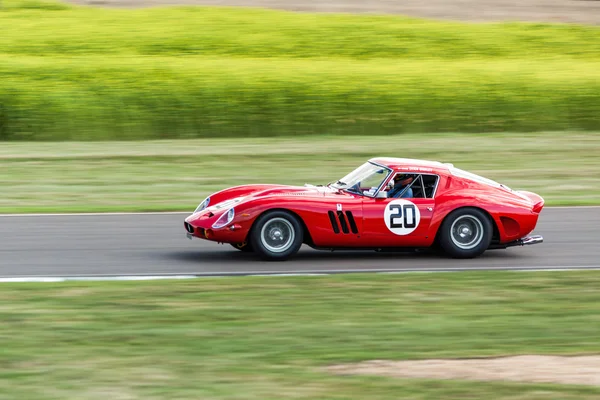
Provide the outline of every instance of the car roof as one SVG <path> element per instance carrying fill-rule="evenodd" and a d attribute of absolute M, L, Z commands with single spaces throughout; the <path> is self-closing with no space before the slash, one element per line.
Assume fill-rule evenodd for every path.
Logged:
<path fill-rule="evenodd" d="M 411 167 L 417 168 L 423 172 L 427 172 L 420 169 L 430 169 L 436 172 L 448 172 L 449 168 L 453 165 L 436 161 L 416 159 L 404 158 L 383 157 L 379 157 L 368 160 L 371 162 L 388 167 L 394 170 L 405 170 Z"/>

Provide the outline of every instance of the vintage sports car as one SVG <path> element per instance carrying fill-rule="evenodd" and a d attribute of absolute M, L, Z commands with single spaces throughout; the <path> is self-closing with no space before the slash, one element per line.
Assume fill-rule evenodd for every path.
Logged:
<path fill-rule="evenodd" d="M 373 158 L 337 181 L 321 186 L 293 186 L 269 184 L 242 185 L 220 191 L 207 197 L 184 222 L 187 236 L 229 244 L 242 251 L 251 251 L 268 260 L 284 260 L 297 253 L 303 243 L 318 249 L 393 250 L 435 248 L 454 258 L 474 258 L 487 250 L 542 243 L 542 236 L 528 236 L 535 228 L 544 203 L 543 198 L 532 192 L 512 190 L 504 185 L 440 162 L 394 158 Z"/>

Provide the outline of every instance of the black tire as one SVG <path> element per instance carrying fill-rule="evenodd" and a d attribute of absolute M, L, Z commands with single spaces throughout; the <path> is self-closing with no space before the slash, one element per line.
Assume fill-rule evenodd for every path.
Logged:
<path fill-rule="evenodd" d="M 262 259 L 270 261 L 283 261 L 296 254 L 302 245 L 303 241 L 303 229 L 301 224 L 297 217 L 290 213 L 285 211 L 269 211 L 258 218 L 251 229 L 249 242 L 255 253 L 259 255 Z"/>
<path fill-rule="evenodd" d="M 439 244 L 443 251 L 448 255 L 454 258 L 475 258 L 485 252 L 489 246 L 491 242 L 493 234 L 493 224 L 488 215 L 479 209 L 473 208 L 460 208 L 450 213 L 441 225 L 439 235 Z"/>
<path fill-rule="evenodd" d="M 252 248 L 251 244 L 249 242 L 246 242 L 242 243 L 231 243 L 231 246 L 238 250 L 242 251 L 243 252 L 247 252 L 249 253 L 253 251 Z"/>

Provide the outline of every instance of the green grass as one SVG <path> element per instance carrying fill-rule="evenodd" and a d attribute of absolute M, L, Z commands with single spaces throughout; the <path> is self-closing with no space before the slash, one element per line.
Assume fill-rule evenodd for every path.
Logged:
<path fill-rule="evenodd" d="M 229 186 L 248 183 L 321 184 L 336 180 L 371 157 L 390 156 L 439 160 L 504 183 L 513 188 L 530 190 L 543 195 L 549 205 L 600 204 L 600 133 L 558 133 L 544 132 L 535 134 L 474 135 L 405 135 L 378 137 L 320 137 L 244 139 L 224 140 L 212 139 L 136 142 L 5 143 L 0 148 L 0 212 L 139 211 L 192 210 L 206 195 Z"/>
<path fill-rule="evenodd" d="M 9 27 L 0 38 L 0 47 L 3 53 L 18 55 L 59 56 L 91 55 L 124 56 L 134 55 L 186 57 L 192 55 L 252 58 L 295 58 L 404 59 L 408 58 L 453 60 L 466 58 L 481 59 L 538 59 L 569 58 L 598 60 L 600 56 L 600 27 L 571 24 L 503 23 L 478 24 L 434 21 L 398 16 L 371 16 L 363 15 L 296 13 L 252 8 L 186 7 L 155 8 L 136 10 L 125 9 L 119 10 L 96 7 L 77 7 L 53 1 L 40 2 L 17 0 L 3 0 L 4 12 L 0 11 L 0 25 Z M 32 7 L 35 3 L 47 5 L 39 8 Z"/>
<path fill-rule="evenodd" d="M 503 61 L 499 62 L 469 61 L 441 62 L 435 61 L 353 61 L 348 63 L 336 61 L 280 60 L 225 60 L 152 58 L 119 60 L 86 57 L 67 60 L 48 58 L 18 58 L 0 65 L 0 74 L 7 78 L 0 81 L 0 100 L 4 105 L 4 125 L 0 124 L 0 140 L 93 140 L 211 137 L 283 136 L 336 134 L 345 135 L 367 135 L 449 131 L 530 131 L 545 128 L 555 130 L 600 128 L 600 63 L 588 62 Z"/>
<path fill-rule="evenodd" d="M 318 277 L 203 279 L 189 281 L 35 284 L 4 284 L 0 293 L 0 335 L 4 347 L 0 355 L 0 396 L 10 398 L 63 399 L 98 399 L 102 398 L 141 399 L 175 398 L 180 399 L 392 399 L 402 398 L 419 399 L 595 399 L 600 395 L 600 388 L 544 384 L 418 380 L 328 375 L 321 367 L 337 363 L 376 359 L 410 359 L 476 357 L 522 354 L 571 354 L 598 353 L 599 295 L 600 273 L 594 271 L 545 273 L 477 272 L 450 274 L 357 275 Z"/>
<path fill-rule="evenodd" d="M 557 24 L 473 24 L 429 21 L 399 17 L 306 14 L 275 11 L 213 8 L 177 8 L 128 10 L 76 7 L 53 3 L 11 0 L 0 13 L 0 118 L 0 140 L 93 140 L 316 135 L 377 135 L 413 132 L 488 132 L 556 130 L 600 130 L 600 28 Z"/>

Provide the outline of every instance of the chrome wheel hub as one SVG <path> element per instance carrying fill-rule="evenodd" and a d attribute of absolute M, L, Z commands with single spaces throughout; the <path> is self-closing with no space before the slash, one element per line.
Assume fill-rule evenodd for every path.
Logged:
<path fill-rule="evenodd" d="M 264 247 L 270 251 L 276 253 L 286 252 L 293 244 L 295 237 L 294 227 L 292 225 L 287 219 L 281 218 L 273 218 L 264 224 L 261 230 L 260 238 Z"/>
<path fill-rule="evenodd" d="M 278 241 L 276 240 L 281 240 L 283 239 L 283 235 L 280 229 L 272 229 L 269 235 L 271 239 L 271 240 Z"/>
<path fill-rule="evenodd" d="M 472 215 L 464 215 L 455 220 L 451 227 L 451 240 L 456 246 L 464 250 L 469 250 L 478 246 L 482 241 L 484 234 L 484 230 L 483 225 L 479 219 Z"/>

